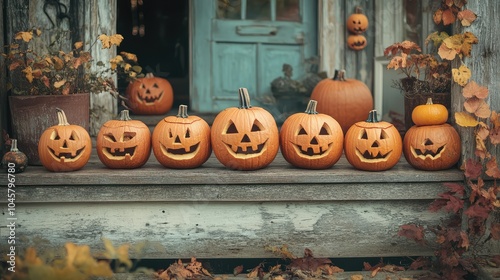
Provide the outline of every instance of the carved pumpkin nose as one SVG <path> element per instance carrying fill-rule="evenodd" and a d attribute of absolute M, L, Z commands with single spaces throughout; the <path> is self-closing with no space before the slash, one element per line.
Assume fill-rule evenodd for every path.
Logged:
<path fill-rule="evenodd" d="M 370 146 L 373 148 L 378 148 L 379 146 L 379 142 L 378 141 L 374 141 L 372 145 Z"/>
<path fill-rule="evenodd" d="M 316 137 L 313 137 L 311 141 L 310 140 L 310 144 L 316 144 L 317 146 L 318 142 Z"/>
<path fill-rule="evenodd" d="M 149 89 L 147 89 L 145 93 L 148 94 L 150 94 L 151 93 Z"/>
<path fill-rule="evenodd" d="M 65 139 L 63 142 L 62 148 L 68 148 L 67 142 Z"/>
<path fill-rule="evenodd" d="M 433 145 L 433 143 L 430 139 L 426 139 L 424 145 L 426 146 Z"/>
<path fill-rule="evenodd" d="M 176 136 L 174 143 L 181 143 L 179 136 Z"/>
<path fill-rule="evenodd" d="M 247 143 L 251 142 L 249 137 L 245 134 L 241 141 L 241 143 Z"/>

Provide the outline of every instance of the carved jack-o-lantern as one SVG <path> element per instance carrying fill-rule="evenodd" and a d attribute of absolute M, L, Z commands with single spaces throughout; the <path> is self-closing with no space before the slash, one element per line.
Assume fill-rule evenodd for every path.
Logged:
<path fill-rule="evenodd" d="M 167 112 L 172 108 L 173 102 L 173 90 L 171 85 L 165 78 L 155 77 L 150 73 L 145 76 L 145 77 L 137 79 L 129 84 L 126 90 L 127 104 L 131 111 L 136 114 L 152 115 L 159 114 L 163 114 Z"/>
<path fill-rule="evenodd" d="M 149 158 L 151 149 L 151 137 L 149 128 L 142 121 L 136 120 L 132 120 L 129 116 L 129 110 L 121 111 L 119 120 L 111 120 L 103 124 L 97 136 L 96 142 L 97 146 L 96 150 L 100 161 L 109 168 L 137 168 L 145 164 Z"/>
<path fill-rule="evenodd" d="M 58 121 L 58 125 L 50 127 L 43 132 L 40 138 L 38 146 L 38 151 L 41 163 L 47 169 L 51 171 L 73 171 L 82 168 L 88 161 L 91 155 L 92 145 L 90 137 L 88 133 L 83 127 L 76 125 L 70 125 L 67 120 L 66 116 L 62 110 L 57 109 Z"/>
<path fill-rule="evenodd" d="M 347 39 L 347 43 L 348 47 L 354 50 L 360 50 L 364 49 L 367 45 L 367 40 L 365 36 L 361 35 L 349 35 Z"/>
<path fill-rule="evenodd" d="M 281 128 L 280 135 L 280 143 L 281 151 L 285 159 L 294 166 L 309 169 L 324 169 L 333 166 L 341 157 L 343 150 L 343 132 L 341 127 L 337 121 L 330 116 L 325 114 L 318 114 L 316 111 L 317 100 L 310 100 L 305 113 L 297 113 L 290 116 L 286 119 Z"/>
<path fill-rule="evenodd" d="M 239 94 L 240 108 L 227 108 L 219 113 L 214 120 L 211 131 L 212 148 L 218 160 L 228 168 L 242 170 L 253 170 L 263 168 L 272 162 L 276 156 L 279 149 L 279 142 L 278 129 L 273 116 L 263 108 L 251 106 L 247 88 L 239 88 Z"/>
<path fill-rule="evenodd" d="M 346 24 L 348 31 L 354 34 L 360 34 L 364 33 L 367 29 L 369 25 L 369 23 L 368 19 L 366 15 L 362 14 L 362 11 L 360 7 L 356 7 L 355 13 L 350 15 L 347 20 Z"/>
<path fill-rule="evenodd" d="M 376 110 L 371 110 L 367 121 L 359 122 L 355 124 L 347 131 L 344 142 L 344 151 L 347 159 L 351 165 L 360 170 L 375 171 L 380 171 L 389 169 L 396 165 L 400 158 L 402 153 L 402 139 L 397 129 L 390 123 L 383 121 L 377 121 Z"/>
<path fill-rule="evenodd" d="M 187 113 L 187 105 L 180 105 L 178 115 L 166 117 L 157 124 L 153 132 L 152 140 L 153 151 L 156 158 L 163 166 L 171 168 L 195 168 L 207 161 L 211 154 L 210 128 L 206 121 L 197 116 L 189 116 Z"/>
<path fill-rule="evenodd" d="M 455 165 L 460 158 L 461 150 L 461 141 L 458 133 L 450 124 L 446 124 L 422 126 L 413 126 L 405 133 L 403 145 L 403 152 L 406 159 L 410 165 L 417 169 L 426 170 L 442 170 L 447 169 Z"/>

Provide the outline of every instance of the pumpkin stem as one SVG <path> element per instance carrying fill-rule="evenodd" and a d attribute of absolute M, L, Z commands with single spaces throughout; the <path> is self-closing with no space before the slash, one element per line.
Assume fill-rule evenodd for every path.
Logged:
<path fill-rule="evenodd" d="M 149 78 L 154 78 L 154 74 L 152 73 L 148 73 L 144 75 L 146 76 L 144 77 Z"/>
<path fill-rule="evenodd" d="M 379 122 L 377 115 L 377 111 L 376 110 L 372 110 L 369 112 L 368 119 L 365 121 L 371 123 L 375 123 Z"/>
<path fill-rule="evenodd" d="M 250 99 L 248 91 L 246 88 L 239 88 L 239 100 L 240 104 L 239 108 L 242 109 L 248 109 L 252 107 L 250 104 Z"/>
<path fill-rule="evenodd" d="M 129 110 L 122 110 L 120 113 L 120 121 L 126 121 L 133 120 L 130 117 Z"/>
<path fill-rule="evenodd" d="M 13 152 L 19 152 L 17 145 L 17 139 L 11 139 L 11 147 L 10 151 Z"/>
<path fill-rule="evenodd" d="M 427 100 L 426 105 L 432 105 L 433 103 L 432 98 L 429 97 Z"/>
<path fill-rule="evenodd" d="M 57 112 L 58 120 L 58 125 L 69 125 L 67 118 L 63 110 L 59 108 L 56 108 Z"/>
<path fill-rule="evenodd" d="M 345 81 L 345 70 L 335 70 L 335 74 L 334 75 L 333 80 Z"/>
<path fill-rule="evenodd" d="M 305 113 L 310 114 L 318 114 L 318 112 L 316 110 L 317 105 L 317 101 L 315 100 L 310 100 L 308 103 Z"/>
<path fill-rule="evenodd" d="M 180 105 L 179 108 L 178 112 L 177 117 L 183 118 L 187 118 L 190 116 L 187 114 L 187 110 L 188 106 L 186 105 Z"/>
<path fill-rule="evenodd" d="M 359 5 L 355 7 L 355 14 L 363 14 L 363 9 L 362 11 L 361 5 L 360 7 Z"/>

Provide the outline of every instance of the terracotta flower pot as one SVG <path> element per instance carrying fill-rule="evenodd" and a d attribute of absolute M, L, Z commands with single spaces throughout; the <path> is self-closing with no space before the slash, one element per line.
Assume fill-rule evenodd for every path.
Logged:
<path fill-rule="evenodd" d="M 23 96 L 9 96 L 9 102 L 11 115 L 12 133 L 11 137 L 17 139 L 19 149 L 23 151 L 28 158 L 29 165 L 41 165 L 38 154 L 38 142 L 40 137 L 44 130 L 53 125 L 57 124 L 57 120 L 56 107 L 64 110 L 70 123 L 79 125 L 83 127 L 88 131 L 89 127 L 90 94 L 55 95 Z"/>

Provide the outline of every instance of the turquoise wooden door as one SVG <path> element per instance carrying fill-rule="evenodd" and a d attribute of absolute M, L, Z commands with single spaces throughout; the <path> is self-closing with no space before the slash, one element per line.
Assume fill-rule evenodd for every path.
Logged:
<path fill-rule="evenodd" d="M 237 105 L 238 88 L 245 87 L 249 90 L 253 105 L 259 105 L 259 99 L 267 95 L 271 95 L 270 84 L 273 79 L 283 75 L 282 67 L 285 62 L 293 67 L 293 79 L 298 79 L 306 74 L 305 61 L 317 55 L 317 1 L 313 0 L 192 0 L 192 70 L 190 95 L 191 109 L 200 112 L 218 112 L 228 107 L 233 107 Z"/>

